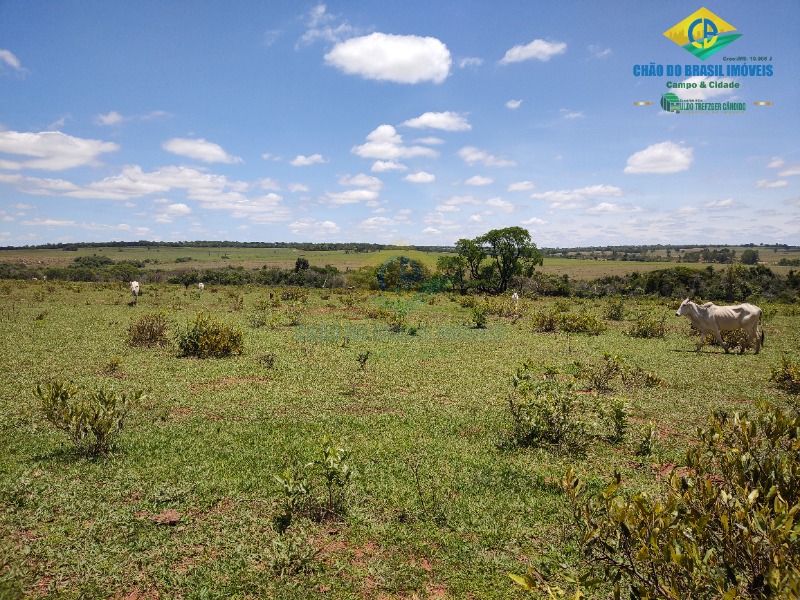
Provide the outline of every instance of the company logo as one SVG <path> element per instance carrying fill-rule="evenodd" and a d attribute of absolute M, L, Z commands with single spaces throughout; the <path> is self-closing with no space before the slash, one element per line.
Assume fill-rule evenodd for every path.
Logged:
<path fill-rule="evenodd" d="M 663 110 L 667 112 L 680 112 L 680 99 L 675 93 L 669 92 L 662 95 L 660 103 Z"/>
<path fill-rule="evenodd" d="M 731 43 L 741 36 L 741 34 L 731 33 L 737 29 L 704 7 L 694 13 L 664 32 L 665 36 L 700 59 L 705 60 Z"/>

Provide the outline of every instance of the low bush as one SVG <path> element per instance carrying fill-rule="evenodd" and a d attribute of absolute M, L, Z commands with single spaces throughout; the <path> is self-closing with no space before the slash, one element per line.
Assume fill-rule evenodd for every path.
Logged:
<path fill-rule="evenodd" d="M 534 330 L 540 332 L 553 332 L 562 331 L 568 333 L 587 333 L 593 335 L 598 335 L 604 331 L 606 327 L 597 317 L 590 313 L 583 311 L 576 313 L 570 312 L 562 306 L 557 305 L 547 310 L 535 311 L 532 316 L 532 325 Z"/>
<path fill-rule="evenodd" d="M 144 347 L 165 346 L 169 344 L 169 340 L 167 334 L 168 328 L 166 315 L 163 313 L 144 314 L 129 325 L 127 332 L 127 343 L 131 346 L 140 346 Z"/>
<path fill-rule="evenodd" d="M 587 426 L 580 417 L 586 412 L 580 408 L 578 395 L 574 390 L 572 384 L 553 379 L 538 379 L 533 375 L 531 365 L 525 362 L 517 371 L 513 379 L 514 391 L 508 400 L 511 423 L 508 445 L 523 447 L 543 447 L 567 453 L 580 455 L 584 453 L 589 442 Z"/>
<path fill-rule="evenodd" d="M 609 299 L 606 305 L 604 315 L 606 319 L 614 321 L 621 321 L 624 319 L 625 311 L 625 303 L 622 297 L 616 297 Z"/>
<path fill-rule="evenodd" d="M 37 385 L 34 394 L 46 419 L 56 428 L 65 432 L 73 443 L 76 450 L 88 456 L 104 455 L 113 449 L 123 425 L 131 404 L 139 402 L 143 394 L 137 391 L 130 395 L 101 390 L 79 397 L 80 390 L 71 382 L 53 381 L 45 385 Z"/>
<path fill-rule="evenodd" d="M 653 495 L 623 492 L 620 474 L 616 473 L 610 484 L 598 493 L 591 493 L 570 469 L 562 484 L 579 531 L 584 560 L 579 586 L 587 590 L 609 585 L 614 598 L 800 598 L 800 523 L 795 519 L 800 510 L 800 415 L 792 416 L 768 404 L 757 417 L 711 415 L 707 429 L 698 432 L 698 441 L 686 451 L 686 468 L 674 469 L 663 493 Z M 542 590 L 542 577 L 530 572 L 513 578 L 522 588 Z"/>
<path fill-rule="evenodd" d="M 632 337 L 643 338 L 664 338 L 666 334 L 666 315 L 659 316 L 649 313 L 639 313 L 627 333 Z"/>
<path fill-rule="evenodd" d="M 193 356 L 201 358 L 219 358 L 243 353 L 243 335 L 241 331 L 217 321 L 207 314 L 201 313 L 196 316 L 194 321 L 188 324 L 186 330 L 179 333 L 177 340 L 178 346 L 183 356 Z"/>
<path fill-rule="evenodd" d="M 787 393 L 794 396 L 800 395 L 800 363 L 790 360 L 786 354 L 782 355 L 780 365 L 772 368 L 770 380 L 774 382 L 778 388 Z"/>

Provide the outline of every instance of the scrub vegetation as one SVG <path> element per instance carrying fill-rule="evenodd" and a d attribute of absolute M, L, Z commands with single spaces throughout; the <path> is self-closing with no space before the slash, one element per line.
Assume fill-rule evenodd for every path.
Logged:
<path fill-rule="evenodd" d="M 792 534 L 796 487 L 750 494 L 767 480 L 727 456 L 746 441 L 746 451 L 771 461 L 785 486 L 798 475 L 791 432 L 797 430 L 800 310 L 775 296 L 743 297 L 764 309 L 766 342 L 761 353 L 726 354 L 715 346 L 696 347 L 689 323 L 673 314 L 688 286 L 717 286 L 720 296 L 752 282 L 746 269 L 738 280 L 711 277 L 703 270 L 614 281 L 613 295 L 545 294 L 513 285 L 499 295 L 500 277 L 491 278 L 493 295 L 461 295 L 457 284 L 436 292 L 424 289 L 386 290 L 207 284 L 204 291 L 178 283 L 143 283 L 138 306 L 130 306 L 127 282 L 1 280 L 0 284 L 0 598 L 102 598 L 523 597 L 581 593 L 603 599 L 651 577 L 692 597 L 711 596 L 736 584 L 744 597 L 765 597 L 771 589 L 789 591 L 797 558 Z M 620 559 L 661 525 L 645 519 L 655 504 L 667 510 L 679 504 L 694 511 L 708 510 L 709 528 L 690 545 L 685 538 L 651 538 L 685 556 L 677 563 L 654 552 L 629 565 Z M 102 405 L 108 426 L 100 435 L 81 425 L 76 406 L 87 415 Z M 691 563 L 703 588 L 691 588 L 677 567 Z M 385 270 L 386 279 L 417 270 L 400 260 Z M 742 554 L 726 554 L 725 518 Z M 765 522 L 773 524 L 765 538 L 751 533 Z M 435 278 L 436 264 L 420 262 Z"/>

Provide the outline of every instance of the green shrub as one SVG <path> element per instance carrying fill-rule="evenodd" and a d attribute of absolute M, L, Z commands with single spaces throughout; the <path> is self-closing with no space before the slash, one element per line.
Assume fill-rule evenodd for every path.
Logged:
<path fill-rule="evenodd" d="M 535 311 L 532 316 L 533 330 L 540 332 L 550 332 L 563 331 L 569 333 L 588 333 L 594 335 L 598 335 L 605 330 L 605 325 L 595 316 L 585 311 L 577 313 L 568 312 L 563 304 L 557 304 L 547 310 Z"/>
<path fill-rule="evenodd" d="M 614 598 L 800 598 L 800 522 L 795 520 L 800 510 L 800 415 L 790 416 L 774 406 L 765 406 L 759 417 L 711 415 L 708 428 L 697 433 L 699 440 L 686 451 L 686 469 L 675 469 L 664 492 L 653 497 L 643 493 L 623 493 L 619 473 L 599 494 L 591 494 L 570 470 L 563 485 L 581 534 L 580 541 L 586 561 L 581 585 L 591 588 L 600 583 L 612 586 Z"/>
<path fill-rule="evenodd" d="M 243 353 L 243 335 L 241 331 L 217 321 L 207 314 L 201 313 L 195 317 L 194 322 L 188 324 L 186 330 L 179 334 L 177 342 L 183 356 L 195 356 L 201 358 L 218 358 Z"/>
<path fill-rule="evenodd" d="M 784 354 L 781 358 L 781 365 L 772 368 L 770 380 L 776 383 L 777 387 L 787 393 L 795 396 L 800 395 L 800 363 L 791 360 Z"/>
<path fill-rule="evenodd" d="M 653 423 L 650 422 L 644 432 L 643 436 L 638 443 L 635 452 L 637 456 L 650 456 L 653 452 L 655 448 L 656 436 L 656 429 Z"/>
<path fill-rule="evenodd" d="M 167 319 L 165 313 L 155 313 L 143 315 L 129 325 L 127 333 L 127 343 L 131 346 L 142 346 L 146 347 L 161 346 L 165 346 L 169 344 L 167 333 Z"/>
<path fill-rule="evenodd" d="M 484 303 L 471 307 L 471 319 L 474 329 L 485 329 L 487 325 L 487 320 L 488 306 Z"/>
<path fill-rule="evenodd" d="M 666 315 L 657 316 L 650 313 L 640 313 L 630 328 L 628 333 L 631 337 L 644 338 L 664 338 L 666 334 Z"/>
<path fill-rule="evenodd" d="M 616 444 L 623 442 L 626 436 L 629 427 L 628 406 L 624 399 L 616 398 L 612 398 L 604 409 L 603 414 L 605 420 L 609 426 L 610 432 L 607 437 L 611 443 Z"/>
<path fill-rule="evenodd" d="M 67 434 L 78 451 L 89 456 L 103 455 L 112 450 L 122 429 L 131 404 L 140 401 L 142 397 L 142 392 L 135 392 L 129 396 L 101 390 L 89 394 L 83 398 L 78 398 L 79 390 L 72 382 L 53 381 L 43 386 L 37 384 L 34 394 L 46 419 L 53 425 Z"/>
<path fill-rule="evenodd" d="M 588 380 L 590 389 L 600 392 L 606 392 L 612 389 L 612 381 L 623 372 L 624 366 L 624 359 L 618 356 L 605 353 L 601 362 L 584 368 L 583 377 Z"/>
<path fill-rule="evenodd" d="M 514 391 L 509 398 L 509 414 L 511 419 L 510 444 L 521 447 L 542 447 L 579 455 L 584 453 L 589 441 L 587 427 L 580 417 L 586 412 L 581 409 L 579 399 L 571 384 L 551 379 L 534 379 L 529 363 L 525 363 L 517 371 L 513 379 Z"/>
<path fill-rule="evenodd" d="M 607 302 L 604 315 L 606 319 L 614 321 L 621 321 L 624 319 L 625 311 L 625 304 L 623 298 L 619 297 L 614 297 Z"/>

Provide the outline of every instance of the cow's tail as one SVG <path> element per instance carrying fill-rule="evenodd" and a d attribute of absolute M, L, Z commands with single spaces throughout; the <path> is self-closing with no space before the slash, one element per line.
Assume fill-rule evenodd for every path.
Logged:
<path fill-rule="evenodd" d="M 764 331 L 763 326 L 761 326 L 760 341 L 762 347 L 764 344 L 765 339 L 765 335 Z"/>

